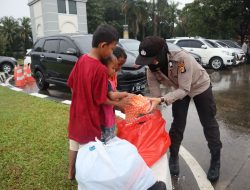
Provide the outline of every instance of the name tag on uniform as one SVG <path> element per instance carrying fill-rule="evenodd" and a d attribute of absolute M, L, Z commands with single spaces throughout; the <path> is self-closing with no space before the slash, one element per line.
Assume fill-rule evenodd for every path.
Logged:
<path fill-rule="evenodd" d="M 186 71 L 184 62 L 180 62 L 179 64 L 178 62 L 178 69 L 180 73 L 185 73 Z"/>

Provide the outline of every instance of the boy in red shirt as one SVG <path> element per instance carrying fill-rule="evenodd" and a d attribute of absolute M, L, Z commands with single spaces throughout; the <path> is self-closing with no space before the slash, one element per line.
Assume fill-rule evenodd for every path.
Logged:
<path fill-rule="evenodd" d="M 108 104 L 120 107 L 127 102 L 123 101 L 117 102 L 107 99 L 108 74 L 107 69 L 101 62 L 102 59 L 105 59 L 111 55 L 119 39 L 116 29 L 108 25 L 100 25 L 93 34 L 92 47 L 89 54 L 86 54 L 79 58 L 70 75 L 68 81 L 68 85 L 72 91 L 72 101 L 70 109 L 70 115 L 68 127 L 68 136 L 70 141 L 69 160 L 69 167 L 68 178 L 73 179 L 75 175 L 75 164 L 78 148 L 79 150 L 79 145 L 87 143 L 95 140 L 95 137 L 101 138 L 100 113 L 101 104 Z"/>

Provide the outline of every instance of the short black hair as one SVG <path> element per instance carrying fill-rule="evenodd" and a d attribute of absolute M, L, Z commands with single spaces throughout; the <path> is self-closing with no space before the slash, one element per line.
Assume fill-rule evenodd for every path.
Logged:
<path fill-rule="evenodd" d="M 98 26 L 93 35 L 92 46 L 94 48 L 98 47 L 99 44 L 103 42 L 105 42 L 109 44 L 115 41 L 118 42 L 119 38 L 119 35 L 117 31 L 113 26 L 105 24 L 101 24 L 103 25 Z"/>
<path fill-rule="evenodd" d="M 127 55 L 124 50 L 124 49 L 118 46 L 116 46 L 116 47 L 113 51 L 113 53 L 116 57 L 118 59 L 121 57 L 125 57 L 123 58 L 127 59 Z"/>
<path fill-rule="evenodd" d="M 112 62 L 113 59 L 117 59 L 117 57 L 113 54 L 110 55 L 110 56 L 106 58 L 101 60 L 102 64 L 106 66 L 108 66 L 109 63 Z"/>

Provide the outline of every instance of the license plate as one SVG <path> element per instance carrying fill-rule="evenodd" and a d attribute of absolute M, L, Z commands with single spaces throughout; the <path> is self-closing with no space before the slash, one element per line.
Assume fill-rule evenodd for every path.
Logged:
<path fill-rule="evenodd" d="M 145 89 L 145 84 L 142 84 L 138 83 L 136 84 L 132 87 L 132 91 L 135 92 L 137 92 Z"/>

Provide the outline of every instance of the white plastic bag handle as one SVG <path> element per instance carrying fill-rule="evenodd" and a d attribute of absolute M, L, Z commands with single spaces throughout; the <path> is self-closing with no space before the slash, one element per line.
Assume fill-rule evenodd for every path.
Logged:
<path fill-rule="evenodd" d="M 114 173 L 118 175 L 119 175 L 109 155 L 108 155 L 106 150 L 104 146 L 105 146 L 96 136 L 95 138 L 97 151 L 101 154 L 100 155 L 106 162 L 110 167 L 111 171 L 112 169 Z"/>

